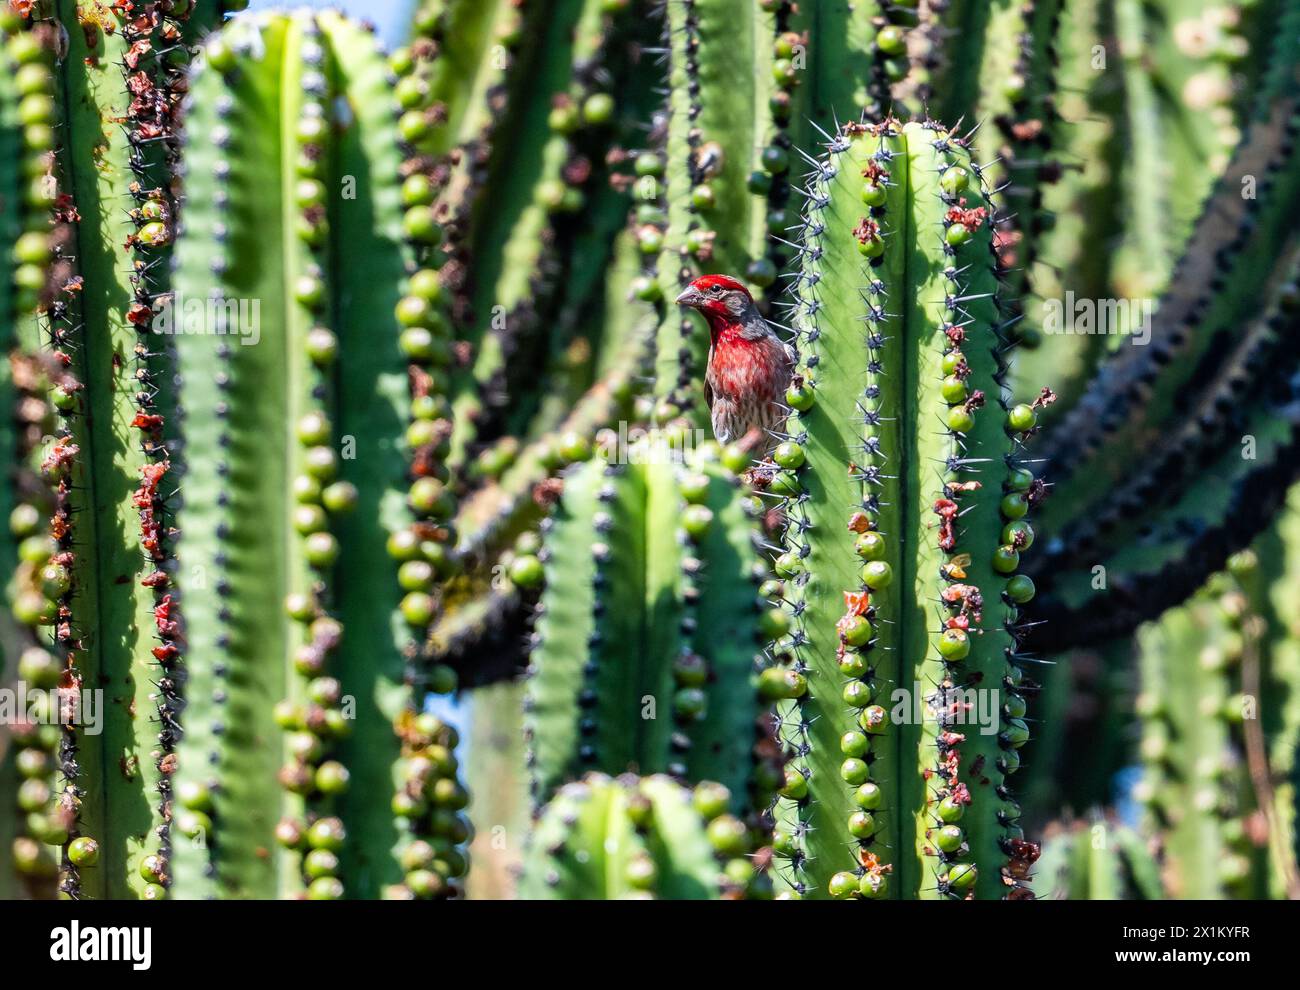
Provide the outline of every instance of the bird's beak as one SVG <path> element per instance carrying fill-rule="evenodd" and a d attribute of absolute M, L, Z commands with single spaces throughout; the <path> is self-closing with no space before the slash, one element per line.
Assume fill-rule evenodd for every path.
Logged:
<path fill-rule="evenodd" d="M 697 307 L 702 301 L 702 296 L 700 292 L 692 286 L 688 286 L 675 300 L 676 304 L 689 307 Z"/>

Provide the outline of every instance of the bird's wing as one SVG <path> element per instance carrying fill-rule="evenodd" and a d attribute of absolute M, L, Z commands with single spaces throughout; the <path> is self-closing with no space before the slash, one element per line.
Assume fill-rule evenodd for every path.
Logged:
<path fill-rule="evenodd" d="M 712 368 L 713 358 L 713 347 L 710 346 L 707 360 L 705 377 L 704 382 L 704 394 L 707 407 L 711 410 L 714 403 L 714 394 L 707 369 Z"/>

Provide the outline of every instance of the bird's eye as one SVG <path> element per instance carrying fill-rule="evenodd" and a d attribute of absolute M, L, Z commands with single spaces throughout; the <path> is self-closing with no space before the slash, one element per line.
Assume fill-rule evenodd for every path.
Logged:
<path fill-rule="evenodd" d="M 710 292 L 716 296 L 720 296 L 723 291 L 722 285 L 715 285 L 710 288 Z"/>

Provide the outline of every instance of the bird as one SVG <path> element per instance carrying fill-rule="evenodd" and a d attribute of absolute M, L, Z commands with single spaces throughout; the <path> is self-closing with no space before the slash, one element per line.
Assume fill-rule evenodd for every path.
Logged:
<path fill-rule="evenodd" d="M 706 319 L 711 337 L 705 377 L 705 397 L 709 408 L 714 436 L 723 446 L 735 443 L 756 454 L 760 460 L 767 458 L 778 444 L 788 411 L 784 396 L 791 382 L 796 354 L 773 330 L 742 283 L 728 275 L 712 274 L 695 278 L 675 300 L 678 305 L 694 309 Z"/>

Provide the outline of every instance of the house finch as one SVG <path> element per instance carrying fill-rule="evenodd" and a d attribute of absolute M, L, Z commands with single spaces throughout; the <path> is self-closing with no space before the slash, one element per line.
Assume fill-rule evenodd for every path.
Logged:
<path fill-rule="evenodd" d="M 722 445 L 739 442 L 763 459 L 780 441 L 773 435 L 782 428 L 786 415 L 784 397 L 791 380 L 795 352 L 779 338 L 760 313 L 750 294 L 739 281 L 724 275 L 705 275 L 694 280 L 677 298 L 676 303 L 698 310 L 708 322 L 711 339 L 705 382 L 705 396 L 710 409 L 714 435 Z"/>

